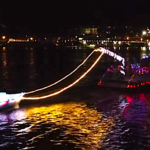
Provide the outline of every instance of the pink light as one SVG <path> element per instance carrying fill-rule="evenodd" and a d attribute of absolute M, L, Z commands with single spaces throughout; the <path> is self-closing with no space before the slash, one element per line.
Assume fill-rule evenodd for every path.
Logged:
<path fill-rule="evenodd" d="M 0 106 L 4 106 L 10 102 L 8 101 L 5 102 L 1 104 L 0 105 Z"/>

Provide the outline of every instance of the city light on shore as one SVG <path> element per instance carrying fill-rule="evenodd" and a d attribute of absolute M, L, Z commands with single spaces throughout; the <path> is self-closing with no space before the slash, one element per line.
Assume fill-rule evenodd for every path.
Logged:
<path fill-rule="evenodd" d="M 30 40 L 33 41 L 33 37 L 30 37 Z"/>
<path fill-rule="evenodd" d="M 147 33 L 148 32 L 144 31 L 143 30 L 142 35 L 146 35 Z"/>
<path fill-rule="evenodd" d="M 5 40 L 6 38 L 6 36 L 2 36 L 2 39 Z"/>

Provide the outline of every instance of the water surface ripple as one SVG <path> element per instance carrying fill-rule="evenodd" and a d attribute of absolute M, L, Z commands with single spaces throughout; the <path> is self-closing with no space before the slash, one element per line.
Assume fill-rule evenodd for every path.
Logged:
<path fill-rule="evenodd" d="M 26 150 L 35 149 L 43 149 L 68 150 L 72 149 L 87 150 L 150 150 L 150 95 L 148 94 L 124 95 L 114 91 L 110 91 L 106 89 L 100 89 L 97 85 L 100 77 L 103 73 L 103 71 L 109 64 L 109 58 L 105 57 L 92 71 L 89 75 L 78 84 L 70 90 L 63 94 L 54 98 L 48 99 L 48 103 L 45 103 L 37 105 L 32 104 L 28 106 L 22 105 L 18 109 L 6 112 L 0 113 L 0 149 Z M 17 92 L 28 91 L 45 86 L 56 81 L 66 75 L 82 62 L 91 51 L 92 50 L 65 50 L 53 50 L 49 48 L 45 49 L 36 49 L 32 48 L 22 49 L 4 49 L 0 49 L 0 91 Z M 69 79 L 53 89 L 54 90 L 58 89 L 67 84 L 81 75 L 81 73 L 87 70 L 97 56 L 95 55 L 73 76 Z M 128 52 L 127 58 L 133 56 L 139 59 L 141 55 L 146 55 L 147 51 L 135 56 L 135 52 L 132 54 Z M 126 97 L 128 103 L 120 97 L 122 96 Z M 56 103 L 55 99 L 59 99 L 60 103 Z M 52 99 L 53 103 L 49 103 Z"/>

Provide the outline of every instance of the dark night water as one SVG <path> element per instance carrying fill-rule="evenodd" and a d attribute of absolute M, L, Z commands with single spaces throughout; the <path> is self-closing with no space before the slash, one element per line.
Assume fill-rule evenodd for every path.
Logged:
<path fill-rule="evenodd" d="M 68 150 L 72 149 L 101 150 L 131 150 L 135 149 L 140 150 L 150 150 L 150 118 L 150 93 L 138 93 L 134 95 L 123 95 L 127 97 L 129 104 L 128 106 L 121 107 L 122 103 L 119 98 L 122 94 L 114 90 L 104 89 L 97 87 L 97 84 L 101 75 L 110 63 L 111 59 L 108 57 L 104 57 L 92 71 L 79 84 L 60 95 L 48 99 L 43 101 L 44 102 L 38 101 L 30 102 L 32 101 L 21 102 L 19 109 L 1 113 L 0 116 L 0 149 L 49 149 Z M 34 48 L 27 48 L 0 48 L 0 90 L 12 93 L 15 92 L 30 91 L 50 84 L 66 75 L 76 67 L 87 57 L 91 50 L 75 49 Z M 69 78 L 58 85 L 51 88 L 46 91 L 42 91 L 42 94 L 59 89 L 69 84 L 82 74 L 94 61 L 98 54 L 94 54 L 82 68 Z M 118 49 L 116 53 L 122 53 L 126 59 L 134 56 L 138 61 L 142 55 L 149 55 L 149 50 L 145 51 L 141 51 L 138 49 L 131 50 Z"/>

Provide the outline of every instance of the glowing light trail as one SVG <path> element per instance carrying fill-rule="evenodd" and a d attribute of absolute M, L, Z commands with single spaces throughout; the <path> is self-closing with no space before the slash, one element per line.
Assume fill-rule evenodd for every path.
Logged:
<path fill-rule="evenodd" d="M 125 65 L 125 59 L 119 55 L 118 55 L 115 53 L 106 49 L 102 48 L 98 48 L 97 50 L 100 50 L 98 51 L 103 52 L 108 55 L 114 58 L 115 59 L 116 59 L 121 62 L 122 62 L 123 67 L 122 65 L 121 68 L 124 70 L 120 70 L 120 73 L 124 75 L 125 75 L 124 67 Z"/>
<path fill-rule="evenodd" d="M 105 51 L 101 51 L 101 48 L 94 50 L 94 52 L 99 52 L 97 51 L 102 52 L 100 55 L 92 65 L 86 72 L 83 73 L 85 74 L 83 74 L 76 80 L 71 84 L 65 87 L 58 91 L 44 96 L 36 97 L 24 97 L 21 99 L 32 100 L 38 100 L 43 99 L 57 95 L 70 88 L 76 84 L 77 83 L 83 78 L 91 71 L 101 58 L 103 56 L 104 52 Z"/>
<path fill-rule="evenodd" d="M 123 66 L 125 66 L 125 59 L 119 55 L 118 55 L 115 53 L 101 47 L 97 49 L 94 51 L 99 51 L 104 53 L 114 58 L 114 59 L 118 59 L 116 60 L 121 61 Z"/>
<path fill-rule="evenodd" d="M 84 65 L 84 64 L 95 51 L 92 51 L 86 59 L 77 67 L 71 72 L 67 75 L 56 82 L 52 84 L 45 87 L 41 88 L 28 92 L 24 93 L 27 94 L 25 95 L 33 93 L 46 89 L 55 85 L 59 83 L 65 79 L 70 76 L 75 72 L 83 65 Z"/>

